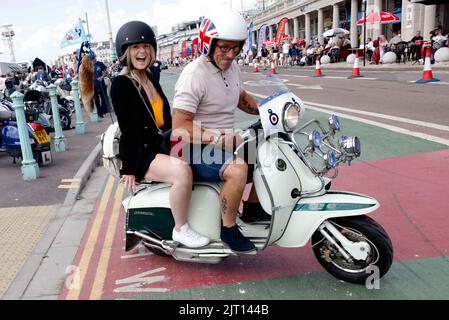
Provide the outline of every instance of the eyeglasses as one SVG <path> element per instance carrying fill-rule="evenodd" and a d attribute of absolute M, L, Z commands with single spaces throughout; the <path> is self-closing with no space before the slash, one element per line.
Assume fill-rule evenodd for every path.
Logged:
<path fill-rule="evenodd" d="M 222 53 L 227 53 L 231 51 L 232 50 L 235 55 L 241 51 L 241 45 L 232 47 L 226 46 L 221 46 L 217 44 L 216 47 L 218 47 Z"/>

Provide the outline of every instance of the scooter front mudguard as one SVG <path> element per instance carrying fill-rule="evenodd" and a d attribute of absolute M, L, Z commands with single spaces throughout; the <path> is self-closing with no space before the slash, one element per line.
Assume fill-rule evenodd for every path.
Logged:
<path fill-rule="evenodd" d="M 285 231 L 281 238 L 275 243 L 282 247 L 302 247 L 306 245 L 313 234 L 324 221 L 331 218 L 364 215 L 374 211 L 380 207 L 379 202 L 375 199 L 364 195 L 341 191 L 332 191 L 320 196 L 300 199 L 295 207 Z"/>

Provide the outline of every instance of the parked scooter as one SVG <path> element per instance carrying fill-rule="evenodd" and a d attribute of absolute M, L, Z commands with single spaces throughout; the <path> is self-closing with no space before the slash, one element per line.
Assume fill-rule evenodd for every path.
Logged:
<path fill-rule="evenodd" d="M 259 103 L 260 120 L 240 133 L 244 143 L 237 148 L 236 155 L 247 144 L 255 144 L 257 162 L 253 173 L 256 192 L 263 208 L 271 217 L 271 221 L 263 222 L 245 223 L 238 218 L 237 222 L 243 234 L 255 244 L 258 253 L 272 245 L 289 248 L 306 246 L 311 239 L 311 246 L 315 256 L 324 269 L 337 278 L 352 283 L 363 284 L 376 269 L 380 277 L 384 276 L 392 265 L 393 249 L 389 236 L 379 224 L 366 215 L 379 208 L 379 203 L 371 197 L 351 192 L 331 190 L 331 183 L 338 175 L 338 166 L 344 163 L 349 164 L 361 154 L 360 140 L 356 137 L 340 136 L 340 119 L 334 115 L 330 117 L 327 129 L 317 119 L 301 124 L 305 108 L 302 100 L 292 93 L 273 75 L 264 80 L 264 94 L 270 86 L 272 92 Z M 188 216 L 188 223 L 194 230 L 212 239 L 209 245 L 196 249 L 186 247 L 172 240 L 171 236 L 174 224 L 169 203 L 170 185 L 162 183 L 141 184 L 137 192 L 123 201 L 126 214 L 126 251 L 133 249 L 140 241 L 155 254 L 171 256 L 176 260 L 201 263 L 218 263 L 235 253 L 220 239 L 221 221 L 219 196 L 220 184 L 195 181 Z M 102 138 L 105 164 L 110 164 L 118 150 L 119 127 L 114 123 Z"/>
<path fill-rule="evenodd" d="M 24 103 L 27 108 L 38 111 L 49 116 L 50 117 L 43 116 L 50 121 L 50 126 L 51 127 L 47 128 L 47 122 L 44 118 L 42 124 L 49 130 L 54 132 L 54 126 L 53 122 L 51 102 L 47 88 L 47 84 L 38 80 L 30 86 L 28 91 L 24 94 Z M 59 104 L 58 105 L 58 109 L 59 109 L 61 125 L 63 130 L 67 130 L 71 128 L 71 118 L 70 111 Z"/>
<path fill-rule="evenodd" d="M 75 102 L 74 98 L 70 95 L 66 95 L 65 91 L 71 91 L 71 87 L 70 85 L 66 83 L 64 79 L 60 78 L 54 82 L 55 86 L 56 86 L 57 100 L 60 105 L 69 111 L 69 115 L 71 116 L 75 111 Z"/>
<path fill-rule="evenodd" d="M 21 158 L 22 155 L 20 139 L 15 114 L 9 107 L 3 104 L 0 104 L 0 151 L 5 152 L 13 158 L 13 163 L 16 163 L 16 158 Z M 50 138 L 42 125 L 36 121 L 37 114 L 30 112 L 26 112 L 25 114 L 27 122 L 27 128 L 30 140 L 33 156 L 37 163 L 41 166 L 52 164 L 52 157 L 50 143 Z"/>

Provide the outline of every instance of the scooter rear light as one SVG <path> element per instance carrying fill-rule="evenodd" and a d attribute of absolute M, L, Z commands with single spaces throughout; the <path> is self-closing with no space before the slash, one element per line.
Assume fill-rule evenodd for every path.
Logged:
<path fill-rule="evenodd" d="M 27 124 L 31 127 L 31 129 L 34 131 L 39 131 L 44 130 L 44 128 L 41 123 L 35 122 L 31 122 Z"/>

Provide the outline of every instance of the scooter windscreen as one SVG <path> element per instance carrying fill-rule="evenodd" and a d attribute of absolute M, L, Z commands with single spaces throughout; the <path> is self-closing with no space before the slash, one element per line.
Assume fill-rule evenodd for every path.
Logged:
<path fill-rule="evenodd" d="M 245 89 L 253 96 L 258 99 L 260 117 L 264 131 L 266 137 L 278 132 L 291 133 L 300 125 L 300 121 L 303 117 L 305 110 L 305 106 L 301 99 L 291 92 L 286 85 L 287 80 L 282 79 L 276 75 L 267 73 L 258 75 L 258 79 L 245 82 Z"/>

